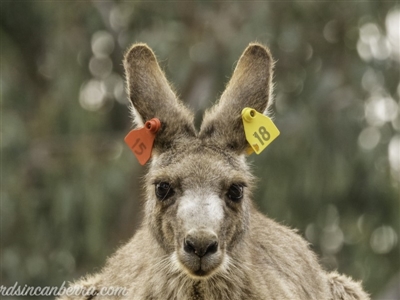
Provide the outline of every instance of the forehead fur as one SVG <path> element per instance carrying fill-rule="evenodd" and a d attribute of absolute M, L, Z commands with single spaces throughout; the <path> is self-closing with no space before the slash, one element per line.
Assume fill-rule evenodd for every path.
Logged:
<path fill-rule="evenodd" d="M 242 183 L 248 186 L 252 186 L 253 177 L 245 160 L 244 156 L 238 156 L 228 150 L 219 148 L 213 145 L 208 145 L 198 139 L 194 139 L 177 149 L 171 149 L 170 151 L 163 153 L 153 160 L 148 175 L 148 181 L 151 183 L 164 180 L 181 185 L 182 189 L 189 188 L 201 187 L 205 185 L 209 187 L 213 186 L 218 187 L 229 185 L 233 183 Z"/>

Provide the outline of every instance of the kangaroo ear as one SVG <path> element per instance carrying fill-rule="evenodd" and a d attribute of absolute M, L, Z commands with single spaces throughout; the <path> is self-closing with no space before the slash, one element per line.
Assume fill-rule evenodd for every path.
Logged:
<path fill-rule="evenodd" d="M 161 128 L 156 137 L 154 147 L 159 150 L 165 150 L 169 147 L 176 141 L 184 137 L 197 136 L 193 124 L 193 114 L 178 101 L 158 63 L 153 51 L 145 44 L 135 44 L 129 49 L 124 58 L 124 66 L 126 74 L 128 90 L 128 94 L 132 105 L 132 111 L 136 127 L 142 127 L 146 121 L 156 117 L 161 121 Z"/>
<path fill-rule="evenodd" d="M 228 84 L 218 103 L 210 110 L 205 113 L 199 136 L 201 139 L 218 145 L 224 149 L 228 148 L 238 153 L 243 153 L 248 145 L 245 136 L 241 115 L 243 108 L 250 107 L 260 112 L 267 113 L 268 106 L 272 103 L 272 76 L 273 60 L 269 50 L 264 46 L 257 44 L 250 44 L 244 52 L 238 62 L 231 79 Z"/>

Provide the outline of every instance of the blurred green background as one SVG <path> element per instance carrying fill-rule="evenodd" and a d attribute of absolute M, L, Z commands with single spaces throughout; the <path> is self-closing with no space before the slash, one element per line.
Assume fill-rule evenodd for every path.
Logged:
<path fill-rule="evenodd" d="M 360 280 L 375 299 L 399 299 L 399 203 L 400 157 L 399 71 L 400 57 L 400 6 L 394 1 L 324 2 L 241 2 L 77 1 L 2 1 L 0 22 L 1 40 L 1 280 L 0 285 L 10 286 L 17 282 L 35 286 L 56 285 L 99 270 L 107 257 L 132 236 L 141 219 L 141 179 L 145 172 L 122 140 L 132 127 L 127 107 L 122 64 L 123 53 L 133 42 L 145 42 L 155 51 L 165 72 L 185 103 L 195 111 L 197 127 L 205 109 L 211 106 L 222 92 L 240 55 L 249 42 L 257 41 L 269 46 L 276 60 L 274 116 L 282 135 L 260 156 L 252 155 L 249 159 L 260 182 L 254 198 L 261 210 L 277 221 L 297 229 L 310 242 L 327 270 L 338 270 Z"/>

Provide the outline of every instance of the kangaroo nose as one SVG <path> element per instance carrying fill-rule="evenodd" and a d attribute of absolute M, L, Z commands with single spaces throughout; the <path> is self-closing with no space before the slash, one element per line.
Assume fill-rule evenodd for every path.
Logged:
<path fill-rule="evenodd" d="M 198 231 L 187 235 L 184 241 L 184 251 L 190 254 L 194 254 L 201 258 L 203 256 L 216 253 L 218 249 L 218 241 L 216 235 L 211 233 L 202 231 Z"/>

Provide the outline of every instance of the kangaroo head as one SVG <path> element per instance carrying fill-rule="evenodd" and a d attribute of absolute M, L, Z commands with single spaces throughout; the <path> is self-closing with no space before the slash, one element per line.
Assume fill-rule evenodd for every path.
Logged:
<path fill-rule="evenodd" d="M 124 63 L 127 79 L 129 96 L 136 126 L 143 126 L 144 122 L 155 117 L 161 121 L 161 128 L 156 137 L 146 180 L 145 222 L 158 243 L 178 269 L 195 278 L 205 278 L 228 268 L 233 255 L 241 251 L 247 235 L 252 207 L 250 197 L 252 182 L 252 176 L 245 160 L 245 153 L 248 145 L 245 136 L 241 116 L 242 108 L 250 107 L 262 112 L 266 111 L 271 101 L 272 58 L 267 48 L 257 44 L 251 44 L 243 53 L 228 85 L 217 104 L 205 114 L 199 133 L 193 125 L 193 116 L 178 100 L 158 64 L 155 56 L 150 48 L 143 44 L 136 44 L 125 55 Z"/>

